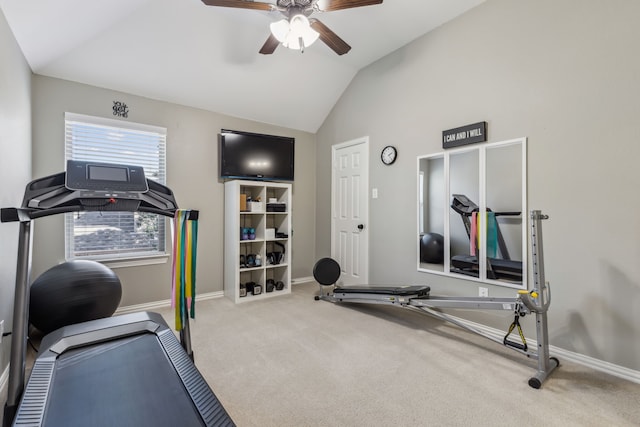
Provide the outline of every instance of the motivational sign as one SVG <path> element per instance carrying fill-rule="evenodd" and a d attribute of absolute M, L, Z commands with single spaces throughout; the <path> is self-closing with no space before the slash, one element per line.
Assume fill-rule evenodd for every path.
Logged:
<path fill-rule="evenodd" d="M 129 109 L 127 105 L 123 102 L 117 101 L 113 101 L 113 108 L 112 106 L 114 116 L 128 118 Z"/>
<path fill-rule="evenodd" d="M 470 144 L 487 141 L 486 130 L 486 122 L 481 122 L 443 131 L 443 148 L 450 148 Z"/>

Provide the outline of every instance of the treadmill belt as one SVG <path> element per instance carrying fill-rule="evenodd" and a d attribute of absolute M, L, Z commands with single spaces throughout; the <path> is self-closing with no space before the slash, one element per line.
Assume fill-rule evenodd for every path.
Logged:
<path fill-rule="evenodd" d="M 154 334 L 143 334 L 70 350 L 60 355 L 55 366 L 54 379 L 43 425 L 52 427 L 95 426 L 200 426 L 204 424 L 168 357 Z"/>

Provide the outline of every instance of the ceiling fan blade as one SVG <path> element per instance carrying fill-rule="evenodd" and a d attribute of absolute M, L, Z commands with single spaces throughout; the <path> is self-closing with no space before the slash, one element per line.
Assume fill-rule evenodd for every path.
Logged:
<path fill-rule="evenodd" d="M 320 10 L 325 11 L 332 11 L 345 9 L 365 6 L 381 4 L 384 0 L 325 0 L 325 6 L 320 8 Z"/>
<path fill-rule="evenodd" d="M 267 55 L 273 53 L 280 43 L 271 33 L 269 37 L 266 41 L 258 53 Z"/>
<path fill-rule="evenodd" d="M 215 6 L 228 7 L 249 9 L 270 11 L 274 9 L 274 7 L 272 4 L 268 3 L 257 2 L 245 0 L 201 0 L 206 5 L 211 6 Z"/>
<path fill-rule="evenodd" d="M 319 33 L 319 38 L 329 47 L 333 50 L 339 55 L 345 54 L 350 51 L 351 47 L 343 40 L 336 34 L 320 21 L 316 19 L 309 19 L 311 28 Z"/>

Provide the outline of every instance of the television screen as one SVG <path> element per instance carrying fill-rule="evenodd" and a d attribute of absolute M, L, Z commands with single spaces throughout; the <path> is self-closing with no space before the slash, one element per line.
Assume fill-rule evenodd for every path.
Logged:
<path fill-rule="evenodd" d="M 262 180 L 287 181 L 294 181 L 294 138 L 260 134 L 222 129 L 219 138 L 220 177 L 224 179 L 229 178 L 235 179 L 240 178 Z"/>

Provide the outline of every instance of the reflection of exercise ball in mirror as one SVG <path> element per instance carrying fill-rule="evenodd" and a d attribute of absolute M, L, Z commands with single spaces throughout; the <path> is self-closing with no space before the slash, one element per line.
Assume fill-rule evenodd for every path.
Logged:
<path fill-rule="evenodd" d="M 421 262 L 435 264 L 441 264 L 444 260 L 444 240 L 443 236 L 437 233 L 426 233 L 420 237 L 420 258 Z"/>

